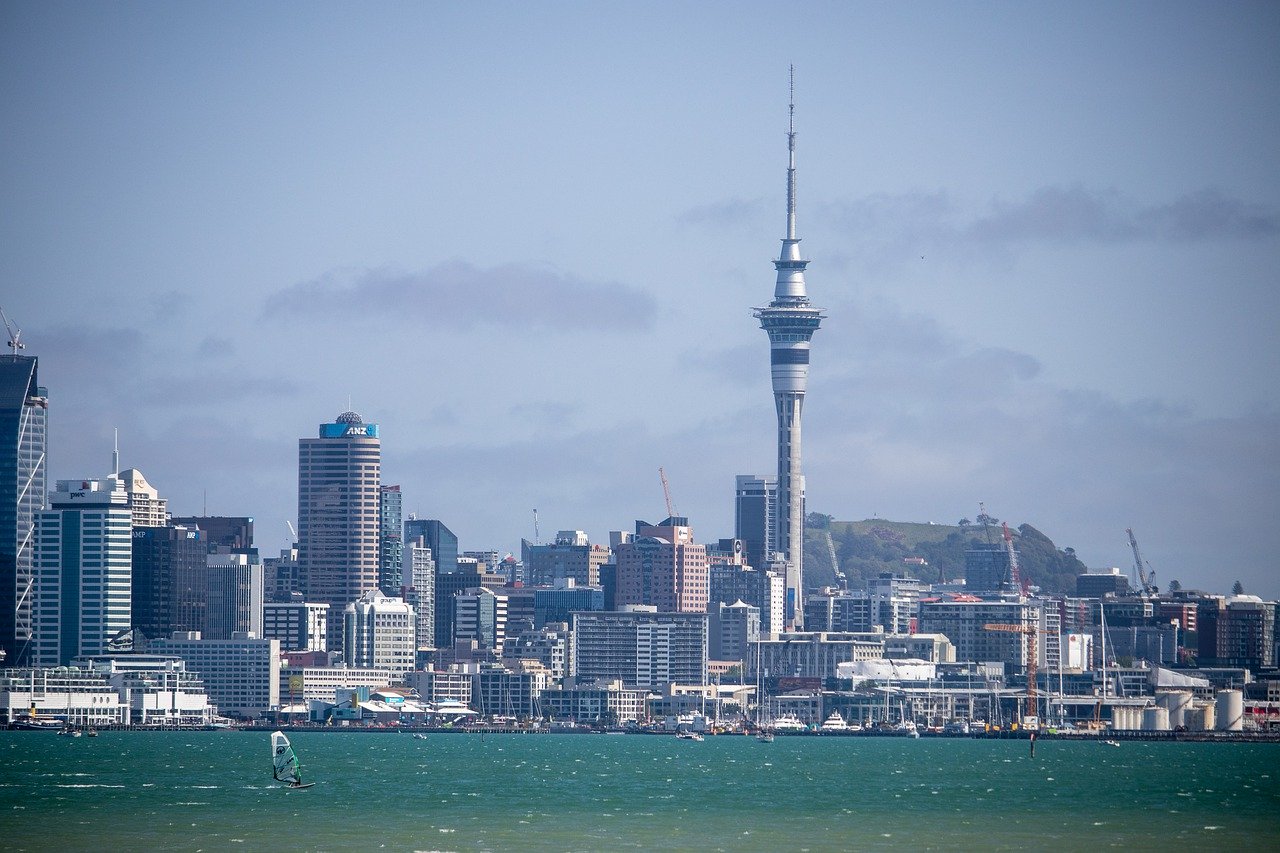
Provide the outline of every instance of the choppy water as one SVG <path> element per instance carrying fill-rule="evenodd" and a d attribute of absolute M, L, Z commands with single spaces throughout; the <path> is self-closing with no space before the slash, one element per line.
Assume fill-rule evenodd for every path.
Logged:
<path fill-rule="evenodd" d="M 779 738 L 769 745 L 741 736 L 709 737 L 701 743 L 656 736 L 546 735 L 432 735 L 423 741 L 405 734 L 297 733 L 290 736 L 314 788 L 293 792 L 271 782 L 268 735 L 242 732 L 141 733 L 105 732 L 96 738 L 67 738 L 39 732 L 0 732 L 0 850 L 21 850 L 576 850 L 662 849 L 827 851 L 876 849 L 1157 848 L 1273 849 L 1280 844 L 1280 744 L 1127 743 L 1118 746 L 1041 740 L 1032 759 L 1025 741 L 858 738 Z"/>

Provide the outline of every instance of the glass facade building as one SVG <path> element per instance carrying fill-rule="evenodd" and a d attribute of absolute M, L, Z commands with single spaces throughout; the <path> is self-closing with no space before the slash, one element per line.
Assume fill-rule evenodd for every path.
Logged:
<path fill-rule="evenodd" d="M 34 580 L 34 529 L 36 514 L 43 509 L 47 490 L 46 465 L 48 394 L 46 389 L 38 385 L 38 358 L 4 354 L 0 359 L 0 646 L 8 666 L 26 666 L 32 663 Z"/>

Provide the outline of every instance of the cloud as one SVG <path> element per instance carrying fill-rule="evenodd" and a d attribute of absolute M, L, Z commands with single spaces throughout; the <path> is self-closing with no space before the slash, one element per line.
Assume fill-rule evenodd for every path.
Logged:
<path fill-rule="evenodd" d="M 421 272 L 404 273 L 385 270 L 368 270 L 353 274 L 331 273 L 316 280 L 293 285 L 266 298 L 264 315 L 311 319 L 328 318 L 338 322 L 348 318 L 373 317 L 387 321 L 402 320 L 420 327 L 469 330 L 485 326 L 576 330 L 585 325 L 606 325 L 612 330 L 646 330 L 652 327 L 658 309 L 653 295 L 621 284 L 589 282 L 555 270 L 519 264 L 508 264 L 482 269 L 461 261 L 451 261 Z"/>
<path fill-rule="evenodd" d="M 299 387 L 295 382 L 280 378 L 262 378 L 236 373 L 212 374 L 201 371 L 194 371 L 188 374 L 160 376 L 148 379 L 140 400 L 151 406 L 159 408 L 199 405 L 221 405 L 235 402 L 289 398 L 298 395 Z"/>
<path fill-rule="evenodd" d="M 759 197 L 752 199 L 740 199 L 736 198 L 694 207 L 684 211 L 677 216 L 677 224 L 684 226 L 711 225 L 721 227 L 733 226 L 753 221 L 762 214 L 766 206 L 766 199 Z"/>

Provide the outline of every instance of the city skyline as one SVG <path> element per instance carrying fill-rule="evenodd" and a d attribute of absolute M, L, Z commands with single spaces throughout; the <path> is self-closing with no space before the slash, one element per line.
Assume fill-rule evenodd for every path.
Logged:
<path fill-rule="evenodd" d="M 663 515 L 658 466 L 668 472 L 674 504 L 707 542 L 733 533 L 734 476 L 770 470 L 775 436 L 757 327 L 745 306 L 759 305 L 783 196 L 776 177 L 786 66 L 795 62 L 804 162 L 803 229 L 827 315 L 805 416 L 808 509 L 851 520 L 870 517 L 951 523 L 978 511 L 1037 526 L 1092 567 L 1129 566 L 1128 527 L 1163 582 L 1280 595 L 1266 557 L 1280 480 L 1276 398 L 1280 177 L 1275 168 L 1278 11 L 1267 5 L 1152 4 L 909 9 L 803 6 L 781 21 L 762 4 L 681 7 L 685 27 L 670 27 L 673 8 L 503 7 L 484 19 L 463 7 L 374 9 L 132 5 L 74 9 L 16 3 L 5 9 L 0 105 L 17 131 L 2 142 L 6 187 L 0 304 L 19 327 L 49 392 L 49 481 L 105 475 L 117 426 L 123 465 L 142 471 L 178 514 L 254 515 L 263 554 L 284 546 L 296 511 L 296 440 L 347 407 L 383 428 L 383 482 L 404 487 L 404 512 L 445 521 L 467 547 L 516 551 L 538 508 L 543 530 L 586 529 L 593 539 Z M 803 44 L 793 57 L 758 49 L 761 44 Z"/>

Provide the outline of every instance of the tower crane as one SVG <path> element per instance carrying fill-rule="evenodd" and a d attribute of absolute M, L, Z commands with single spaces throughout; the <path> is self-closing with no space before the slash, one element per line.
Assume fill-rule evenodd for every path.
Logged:
<path fill-rule="evenodd" d="M 675 518 L 675 513 L 671 497 L 668 481 L 665 474 L 664 469 L 660 466 L 659 470 L 660 478 L 663 490 L 668 518 Z"/>
<path fill-rule="evenodd" d="M 1002 522 L 1003 536 L 1010 563 L 1010 578 L 1015 587 L 1024 594 L 1028 594 L 1030 590 L 1029 578 L 1023 578 L 1020 573 L 1017 556 L 1007 522 Z"/>
<path fill-rule="evenodd" d="M 1049 631 L 1033 625 L 998 623 L 988 623 L 983 625 L 983 630 L 1021 634 L 1025 636 L 1027 681 L 1026 696 L 1026 707 L 1029 715 L 1035 716 L 1037 709 L 1037 695 L 1038 635 Z"/>
<path fill-rule="evenodd" d="M 829 529 L 825 531 L 825 538 L 833 570 L 834 576 L 837 582 L 842 590 L 848 590 L 847 578 L 844 572 L 840 569 L 832 535 Z"/>
<path fill-rule="evenodd" d="M 1151 595 L 1156 592 L 1155 581 L 1155 571 L 1142 559 L 1136 539 L 1131 528 L 1125 530 L 1134 556 L 1134 564 L 1137 584 L 1144 595 Z"/>
<path fill-rule="evenodd" d="M 20 349 L 25 349 L 25 345 L 20 340 L 21 331 L 4 313 L 0 308 L 0 318 L 3 322 L 9 337 L 7 345 L 12 351 L 12 355 L 17 356 Z"/>

